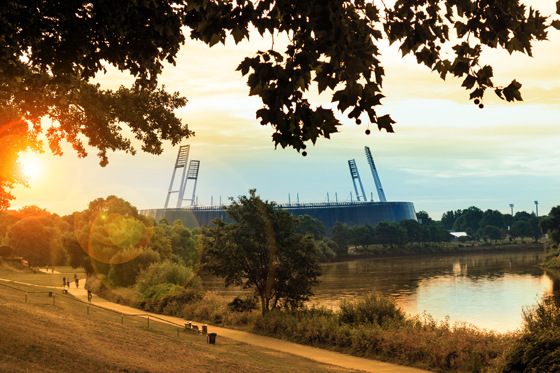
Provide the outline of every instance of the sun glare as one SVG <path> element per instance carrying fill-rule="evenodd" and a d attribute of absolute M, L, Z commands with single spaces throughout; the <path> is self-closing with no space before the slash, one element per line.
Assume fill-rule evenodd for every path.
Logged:
<path fill-rule="evenodd" d="M 24 175 L 30 180 L 36 179 L 40 177 L 43 170 L 43 166 L 38 154 L 32 153 L 27 153 L 20 156 L 19 161 L 21 169 Z"/>

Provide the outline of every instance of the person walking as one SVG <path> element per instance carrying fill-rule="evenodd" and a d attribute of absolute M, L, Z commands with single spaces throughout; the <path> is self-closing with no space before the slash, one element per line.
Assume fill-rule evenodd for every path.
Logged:
<path fill-rule="evenodd" d="M 66 285 L 66 277 L 64 276 L 62 280 L 63 282 L 63 287 L 67 286 Z"/>

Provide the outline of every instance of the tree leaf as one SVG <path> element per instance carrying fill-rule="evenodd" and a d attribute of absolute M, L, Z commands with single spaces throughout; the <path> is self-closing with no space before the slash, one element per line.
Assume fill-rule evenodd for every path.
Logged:
<path fill-rule="evenodd" d="M 471 89 L 474 85 L 476 83 L 476 79 L 474 76 L 470 75 L 468 75 L 463 82 L 461 86 L 466 88 L 467 89 Z"/>
<path fill-rule="evenodd" d="M 240 28 L 234 28 L 232 32 L 232 35 L 234 39 L 235 44 L 237 44 L 243 40 L 243 39 L 246 35 L 247 30 Z"/>
<path fill-rule="evenodd" d="M 391 115 L 384 115 L 382 116 L 377 118 L 377 122 L 379 130 L 384 129 L 389 133 L 394 133 L 393 129 L 392 124 L 397 123 L 389 116 Z"/>

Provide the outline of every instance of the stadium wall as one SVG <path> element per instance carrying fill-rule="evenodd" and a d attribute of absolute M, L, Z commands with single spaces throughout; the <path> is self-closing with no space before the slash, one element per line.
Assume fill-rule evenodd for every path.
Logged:
<path fill-rule="evenodd" d="M 417 220 L 414 206 L 412 202 L 333 202 L 329 203 L 308 203 L 281 205 L 282 208 L 297 216 L 306 214 L 323 222 L 328 231 L 337 221 L 349 226 L 362 225 L 366 223 L 374 226 L 383 221 L 394 222 L 408 219 Z M 209 225 L 213 219 L 218 217 L 225 221 L 230 222 L 223 208 L 219 206 L 194 206 L 185 208 L 150 209 L 140 210 L 141 214 L 152 216 L 157 221 L 165 217 L 171 223 L 178 219 L 182 221 L 184 225 L 190 228 Z"/>

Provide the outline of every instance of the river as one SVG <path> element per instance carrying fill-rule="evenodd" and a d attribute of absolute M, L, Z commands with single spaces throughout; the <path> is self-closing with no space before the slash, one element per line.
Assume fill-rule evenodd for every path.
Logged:
<path fill-rule="evenodd" d="M 394 298 L 399 306 L 410 315 L 428 314 L 438 321 L 463 322 L 484 329 L 500 332 L 514 331 L 522 326 L 522 311 L 524 307 L 532 306 L 544 295 L 552 295 L 553 281 L 538 265 L 546 255 L 543 250 L 537 251 L 519 251 L 459 254 L 453 255 L 412 256 L 388 258 L 369 258 L 342 262 L 322 264 L 323 272 L 320 278 L 320 284 L 313 289 L 315 294 L 310 303 L 335 309 L 341 299 L 355 299 L 375 290 Z M 204 286 L 209 290 L 213 290 L 232 298 L 240 292 L 240 288 L 223 289 L 223 280 L 216 278 L 204 278 Z"/>
<path fill-rule="evenodd" d="M 517 330 L 522 325 L 522 309 L 535 304 L 541 297 L 552 293 L 553 281 L 538 265 L 544 258 L 545 252 L 539 251 L 519 251 L 499 253 L 486 253 L 451 255 L 416 256 L 389 258 L 370 258 L 338 263 L 328 263 L 323 265 L 323 273 L 320 284 L 315 288 L 315 296 L 311 302 L 329 307 L 335 307 L 340 300 L 346 298 L 353 299 L 374 290 L 393 297 L 401 308 L 411 315 L 429 314 L 435 319 L 441 321 L 448 319 L 450 323 L 464 322 L 480 328 L 502 332 Z"/>

